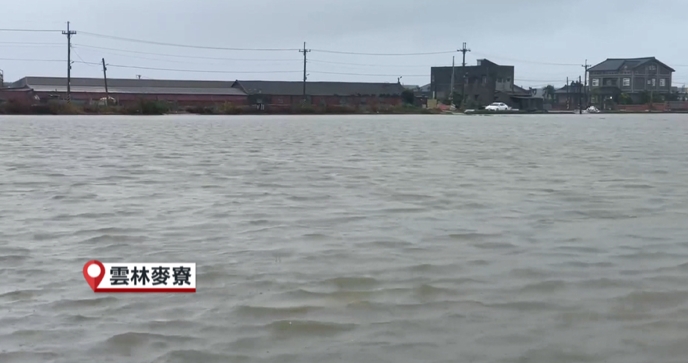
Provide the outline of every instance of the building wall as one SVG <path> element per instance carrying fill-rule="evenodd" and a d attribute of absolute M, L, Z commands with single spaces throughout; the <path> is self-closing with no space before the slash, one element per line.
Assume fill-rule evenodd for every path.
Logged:
<path fill-rule="evenodd" d="M 0 102 L 4 102 L 11 101 L 22 104 L 26 105 L 30 105 L 33 101 L 33 93 L 29 90 L 16 90 L 0 89 Z"/>
<path fill-rule="evenodd" d="M 401 96 L 393 97 L 363 96 L 359 97 L 353 96 L 312 96 L 312 104 L 315 106 L 338 106 L 359 107 L 363 107 L 376 105 L 385 105 L 392 106 L 401 105 L 403 101 L 402 102 Z"/>
<path fill-rule="evenodd" d="M 110 97 L 116 99 L 120 105 L 125 105 L 134 104 L 142 100 L 174 103 L 180 106 L 210 106 L 227 103 L 231 103 L 237 105 L 243 105 L 247 104 L 247 96 L 241 95 L 163 95 L 141 94 L 110 94 Z M 102 98 L 106 97 L 105 93 L 77 93 L 71 92 L 71 99 L 75 101 L 90 102 L 96 102 Z M 62 99 L 66 99 L 66 93 L 58 93 L 38 92 L 37 94 L 43 102 L 55 98 Z"/>
<path fill-rule="evenodd" d="M 626 71 L 589 72 L 589 83 L 592 89 L 597 89 L 601 87 L 617 87 L 625 93 L 633 93 L 647 91 L 653 91 L 663 93 L 670 93 L 672 82 L 672 71 L 666 67 L 657 62 L 651 62 L 638 68 Z M 661 85 L 661 79 L 664 79 L 664 86 Z M 656 69 L 650 69 L 653 65 Z M 598 83 L 594 80 L 598 80 Z"/>
<path fill-rule="evenodd" d="M 513 90 L 514 80 L 514 66 L 500 66 L 489 61 L 483 60 L 480 65 L 463 67 L 454 67 L 454 92 L 460 95 L 463 91 L 463 83 L 465 79 L 465 96 L 467 100 L 472 100 L 482 106 L 490 105 L 495 99 L 495 92 L 498 91 L 508 92 Z M 437 100 L 444 100 L 450 97 L 451 89 L 452 67 L 431 67 L 431 90 Z"/>
<path fill-rule="evenodd" d="M 671 101 L 667 103 L 669 109 L 679 111 L 688 111 L 688 102 L 686 101 Z"/>
<path fill-rule="evenodd" d="M 554 103 L 553 101 L 552 108 L 554 110 L 569 110 L 578 109 L 581 104 L 585 107 L 587 107 L 585 100 L 585 95 L 579 93 L 574 91 L 570 93 L 559 93 L 555 94 Z"/>
<path fill-rule="evenodd" d="M 307 101 L 306 103 L 317 107 L 330 106 L 365 107 L 375 105 L 391 105 L 389 106 L 401 105 L 403 101 L 400 95 L 399 96 L 389 97 L 367 96 L 307 96 Z M 258 104 L 270 105 L 280 107 L 297 106 L 302 104 L 303 96 L 277 95 L 253 95 L 249 97 L 249 104 L 255 105 Z"/>
<path fill-rule="evenodd" d="M 667 111 L 669 109 L 667 103 L 653 103 L 651 109 L 649 104 L 633 105 L 617 105 L 615 109 L 619 111 L 632 112 L 645 112 L 650 110 L 654 111 L 663 112 Z"/>

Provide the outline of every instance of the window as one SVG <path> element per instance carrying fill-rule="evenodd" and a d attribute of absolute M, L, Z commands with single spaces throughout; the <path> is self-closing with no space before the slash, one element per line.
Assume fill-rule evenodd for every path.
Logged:
<path fill-rule="evenodd" d="M 599 87 L 600 83 L 600 80 L 596 78 L 592 80 L 592 86 L 595 87 Z"/>
<path fill-rule="evenodd" d="M 652 86 L 655 87 L 656 85 L 656 79 L 653 78 L 651 81 Z"/>
<path fill-rule="evenodd" d="M 509 83 L 511 82 L 511 78 L 507 78 L 506 82 L 507 80 L 507 83 Z"/>
<path fill-rule="evenodd" d="M 647 82 L 648 85 L 651 85 L 652 84 L 652 80 L 650 79 L 648 79 Z"/>
<path fill-rule="evenodd" d="M 665 87 L 666 85 L 666 79 L 660 79 L 660 87 Z"/>
<path fill-rule="evenodd" d="M 656 70 L 656 66 L 654 65 L 650 65 L 648 68 L 648 70 L 652 71 Z"/>
<path fill-rule="evenodd" d="M 630 78 L 623 78 L 623 87 L 630 87 L 630 80 L 631 82 Z"/>

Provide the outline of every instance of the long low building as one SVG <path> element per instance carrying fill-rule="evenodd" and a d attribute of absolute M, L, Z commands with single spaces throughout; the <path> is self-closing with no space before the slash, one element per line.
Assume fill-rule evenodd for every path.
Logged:
<path fill-rule="evenodd" d="M 402 93 L 407 89 L 398 83 L 373 83 L 351 82 L 307 82 L 305 86 L 305 103 L 317 106 L 335 106 L 362 107 L 384 105 L 402 105 Z M 254 81 L 238 80 L 232 85 L 248 95 L 248 103 L 260 107 L 264 105 L 281 106 L 301 105 L 304 101 L 304 83 L 288 81 Z"/>
<path fill-rule="evenodd" d="M 144 100 L 169 102 L 187 106 L 198 105 L 208 105 L 224 103 L 229 103 L 241 105 L 246 104 L 247 95 L 239 89 L 232 87 L 233 82 L 219 81 L 189 81 L 167 80 L 131 79 L 108 79 L 108 94 L 121 104 L 125 104 Z M 25 77 L 13 83 L 2 93 L 15 92 L 22 90 L 27 92 L 34 101 L 47 101 L 53 99 L 66 99 L 67 91 L 67 79 L 59 77 Z M 103 79 L 91 78 L 72 78 L 70 98 L 76 102 L 89 102 L 98 101 L 106 97 L 105 83 Z"/>
<path fill-rule="evenodd" d="M 272 107 L 287 107 L 304 104 L 304 83 L 299 81 L 203 81 L 181 80 L 119 79 L 107 79 L 108 95 L 122 105 L 145 100 L 170 102 L 179 106 L 208 106 L 229 103 L 236 105 L 251 105 L 259 108 Z M 321 82 L 307 82 L 305 103 L 317 106 L 335 106 L 364 107 L 378 105 L 398 105 L 402 103 L 402 92 L 406 89 L 399 83 Z M 67 99 L 67 79 L 62 77 L 26 77 L 0 88 L 0 100 L 19 99 L 33 103 Z M 89 103 L 98 102 L 106 98 L 105 81 L 98 78 L 71 78 L 71 100 L 77 103 Z"/>

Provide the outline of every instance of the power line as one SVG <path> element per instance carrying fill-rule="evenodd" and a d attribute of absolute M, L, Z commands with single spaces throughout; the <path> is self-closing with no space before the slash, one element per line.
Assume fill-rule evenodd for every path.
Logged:
<path fill-rule="evenodd" d="M 580 64 L 558 63 L 545 62 L 533 61 L 517 59 L 504 57 L 502 56 L 491 55 L 482 53 L 474 53 L 477 55 L 494 58 L 524 63 L 537 64 L 543 65 L 562 66 L 580 66 Z"/>
<path fill-rule="evenodd" d="M 2 28 L 4 29 L 0 29 L 0 32 L 61 32 L 62 30 L 41 29 L 14 29 Z"/>
<path fill-rule="evenodd" d="M 102 47 L 98 46 L 79 44 L 73 44 L 81 49 L 94 50 L 102 50 L 135 54 L 151 55 L 165 57 L 171 57 L 189 59 L 228 61 L 241 61 L 264 62 L 300 62 L 303 60 L 295 59 L 276 59 L 254 58 L 234 58 L 216 57 L 181 55 L 165 53 L 150 52 L 136 51 L 117 48 Z M 310 58 L 307 60 L 311 63 L 316 63 L 337 65 L 354 66 L 396 68 L 429 68 L 434 65 L 411 65 L 389 64 L 374 64 L 366 63 L 346 62 L 328 61 Z M 122 54 L 112 53 L 112 54 L 147 60 L 164 61 L 175 63 L 183 63 L 181 62 L 167 60 L 139 57 Z M 194 63 L 189 63 L 183 62 L 187 64 L 196 64 Z"/>
<path fill-rule="evenodd" d="M 330 72 L 322 71 L 311 71 L 310 73 L 320 74 L 343 75 L 360 76 L 383 77 L 399 77 L 399 74 L 373 74 L 351 73 Z M 403 77 L 429 77 L 429 75 L 428 74 L 424 75 L 410 75 L 404 74 Z"/>
<path fill-rule="evenodd" d="M 229 61 L 251 61 L 274 62 L 302 62 L 302 59 L 287 59 L 245 58 L 235 58 L 215 57 L 180 55 L 165 53 L 149 52 L 135 51 L 122 49 L 79 44 L 73 44 L 80 49 L 95 50 L 102 50 L 126 53 L 149 55 L 190 59 L 210 60 Z M 433 66 L 425 65 L 417 65 L 413 66 L 405 65 L 375 64 L 328 61 L 309 58 L 308 63 L 317 63 L 339 65 L 364 66 L 373 67 L 380 67 L 419 68 L 427 68 Z M 143 58 L 139 59 L 154 60 L 159 60 L 161 59 Z M 132 58 L 137 58 L 126 54 L 125 56 Z M 111 53 L 117 55 L 117 53 Z"/>
<path fill-rule="evenodd" d="M 0 46 L 7 48 L 31 47 L 63 47 L 63 45 L 62 44 L 54 43 L 40 43 L 18 42 L 0 42 Z"/>
<path fill-rule="evenodd" d="M 73 61 L 72 63 L 84 64 L 91 65 L 100 65 L 100 63 L 93 62 L 79 61 Z"/>
<path fill-rule="evenodd" d="M 13 61 L 32 62 L 64 62 L 64 60 L 48 59 L 29 59 L 21 58 L 23 59 L 17 58 L 0 58 L 1 61 Z"/>
<path fill-rule="evenodd" d="M 113 36 L 81 31 L 80 33 L 84 35 L 95 37 L 131 42 L 164 46 L 187 48 L 200 49 L 220 50 L 235 51 L 294 51 L 298 49 L 294 48 L 242 48 L 217 47 L 205 46 L 201 46 L 184 44 L 160 42 L 120 37 Z"/>
<path fill-rule="evenodd" d="M 159 59 L 145 58 L 122 54 L 121 53 L 127 53 L 149 55 L 168 57 L 174 57 L 186 59 L 212 60 L 225 61 L 249 61 L 253 62 L 257 61 L 274 62 L 301 62 L 301 59 L 264 59 L 266 58 L 258 59 L 236 58 L 210 57 L 183 55 L 181 55 L 163 53 L 145 52 L 135 51 L 113 48 L 100 47 L 87 45 L 75 44 L 80 49 L 92 51 L 99 51 L 106 50 L 104 51 L 122 52 L 120 53 L 110 53 L 116 55 L 125 56 L 131 58 L 137 58 L 151 60 L 161 60 Z M 168 61 L 167 59 L 162 61 Z M 191 63 L 185 62 L 189 64 Z"/>
<path fill-rule="evenodd" d="M 189 48 L 204 49 L 238 51 L 296 51 L 296 48 L 239 48 L 221 47 L 201 46 L 175 43 L 171 43 L 136 39 L 113 36 L 89 32 L 81 31 L 80 33 L 85 35 L 116 40 L 166 46 Z M 430 55 L 454 53 L 454 51 L 428 52 L 414 53 L 370 53 L 352 52 L 338 51 L 319 49 L 313 49 L 314 52 L 338 54 L 360 55 L 383 56 L 407 56 Z"/>
<path fill-rule="evenodd" d="M 138 69 L 151 70 L 182 72 L 205 73 L 226 73 L 249 74 L 279 73 L 301 73 L 302 71 L 294 70 L 296 71 L 226 71 L 204 70 L 180 69 L 149 67 L 115 64 L 108 64 L 109 67 Z M 54 59 L 37 59 L 15 58 L 0 58 L 0 61 L 45 62 L 63 62 L 66 60 Z M 101 66 L 101 62 L 91 62 L 85 61 L 79 57 L 81 61 L 73 61 L 72 63 Z"/>
<path fill-rule="evenodd" d="M 553 80 L 539 80 L 521 79 L 514 79 L 514 81 L 525 82 L 535 82 L 552 83 L 561 82 L 562 80 L 563 79 Z"/>
<path fill-rule="evenodd" d="M 108 64 L 109 67 L 123 68 L 138 69 L 149 70 L 168 71 L 179 72 L 202 73 L 211 73 L 234 74 L 254 74 L 277 73 L 301 73 L 301 71 L 226 71 L 204 70 L 175 69 L 165 68 L 150 67 L 136 66 L 126 65 Z M 89 63 L 92 64 L 100 64 L 98 63 Z"/>
<path fill-rule="evenodd" d="M 84 50 L 88 52 L 92 52 L 100 54 L 108 54 L 123 57 L 130 59 L 137 59 L 155 61 L 182 64 L 190 64 L 199 65 L 202 63 L 195 62 L 191 62 L 180 60 L 153 58 L 138 56 L 119 53 L 107 51 L 93 50 L 79 46 L 78 49 Z"/>
<path fill-rule="evenodd" d="M 448 51 L 430 52 L 408 53 L 364 53 L 356 52 L 338 51 L 318 49 L 311 49 L 315 52 L 335 54 L 356 55 L 381 56 L 416 56 L 431 55 L 446 54 L 455 53 L 455 51 Z"/>
<path fill-rule="evenodd" d="M 370 64 L 356 63 L 342 62 L 326 61 L 309 59 L 309 62 L 314 63 L 330 64 L 337 65 L 363 66 L 370 67 L 383 67 L 388 68 L 392 67 L 405 68 L 428 68 L 433 66 L 421 65 L 417 65 L 413 66 L 407 65 L 401 65 L 379 64 Z"/>
<path fill-rule="evenodd" d="M 6 41 L 2 41 L 4 42 L 0 42 L 0 44 L 12 44 L 31 45 L 54 45 L 63 46 L 63 44 L 62 43 L 52 42 L 51 43 L 45 42 L 18 42 Z"/>
<path fill-rule="evenodd" d="M 86 64 L 90 66 L 96 66 L 94 65 L 93 65 L 88 62 L 84 61 L 84 60 L 77 51 L 74 47 L 72 47 L 73 51 L 81 61 L 84 64 Z"/>

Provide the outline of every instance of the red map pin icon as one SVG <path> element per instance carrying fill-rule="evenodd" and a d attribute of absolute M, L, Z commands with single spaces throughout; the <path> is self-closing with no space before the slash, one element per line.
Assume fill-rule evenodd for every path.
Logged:
<path fill-rule="evenodd" d="M 102 280 L 105 274 L 105 269 L 103 265 L 100 261 L 95 260 L 91 260 L 86 263 L 83 268 L 83 274 L 87 282 L 94 292 L 95 292 L 98 286 Z"/>

